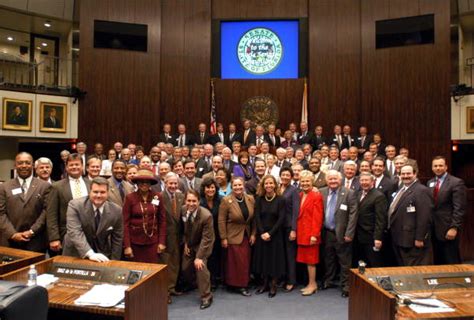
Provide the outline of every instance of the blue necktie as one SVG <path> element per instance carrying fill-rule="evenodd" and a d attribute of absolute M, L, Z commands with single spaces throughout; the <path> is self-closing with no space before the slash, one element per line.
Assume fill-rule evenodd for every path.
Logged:
<path fill-rule="evenodd" d="M 328 204 L 328 211 L 326 216 L 325 227 L 331 230 L 335 230 L 335 211 L 336 207 L 337 197 L 336 191 L 332 191 L 331 193 L 331 197 Z"/>

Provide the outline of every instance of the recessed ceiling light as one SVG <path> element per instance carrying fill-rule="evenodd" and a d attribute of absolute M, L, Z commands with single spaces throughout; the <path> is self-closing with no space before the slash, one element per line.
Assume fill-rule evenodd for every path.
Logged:
<path fill-rule="evenodd" d="M 12 41 L 15 39 L 13 37 L 9 36 L 7 38 L 8 41 Z"/>
<path fill-rule="evenodd" d="M 49 45 L 47 43 L 43 42 L 40 44 L 44 47 L 47 47 Z"/>
<path fill-rule="evenodd" d="M 50 21 L 46 21 L 44 24 L 45 27 L 50 28 L 52 26 Z"/>

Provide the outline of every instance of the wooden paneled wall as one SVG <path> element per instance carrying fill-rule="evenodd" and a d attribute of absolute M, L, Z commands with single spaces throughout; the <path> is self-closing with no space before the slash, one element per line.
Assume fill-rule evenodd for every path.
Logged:
<path fill-rule="evenodd" d="M 163 123 L 168 122 L 174 125 L 184 121 L 193 133 L 199 122 L 209 122 L 211 60 L 211 19 L 308 18 L 309 27 L 308 68 L 309 100 L 309 116 L 311 127 L 321 123 L 328 134 L 334 124 L 350 124 L 355 128 L 364 123 L 372 132 L 380 131 L 387 142 L 410 147 L 412 157 L 417 158 L 423 175 L 429 175 L 429 160 L 434 153 L 449 155 L 450 139 L 449 116 L 449 79 L 450 73 L 449 2 L 444 0 L 238 0 L 81 0 L 80 87 L 88 93 L 81 103 L 79 137 L 90 143 L 100 140 L 108 145 L 116 140 L 138 142 L 148 148 L 155 141 Z M 226 124 L 240 121 L 240 107 L 245 100 L 256 95 L 265 95 L 273 99 L 279 107 L 280 127 L 286 127 L 290 121 L 299 121 L 303 88 L 303 80 L 215 80 L 218 120 Z M 435 13 L 435 44 L 375 50 L 375 20 Z M 149 47 L 146 53 L 93 49 L 93 19 L 99 19 L 149 24 Z"/>

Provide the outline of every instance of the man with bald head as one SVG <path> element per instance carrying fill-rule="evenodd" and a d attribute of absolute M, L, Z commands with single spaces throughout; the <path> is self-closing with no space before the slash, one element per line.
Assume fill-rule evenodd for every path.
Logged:
<path fill-rule="evenodd" d="M 8 181 L 0 185 L 0 246 L 12 247 L 20 249 L 41 252 L 45 252 L 47 248 L 47 240 L 45 228 L 46 220 L 46 200 L 51 188 L 49 183 L 37 178 L 33 178 L 33 158 L 29 153 L 21 152 L 15 157 L 15 169 L 18 177 Z"/>

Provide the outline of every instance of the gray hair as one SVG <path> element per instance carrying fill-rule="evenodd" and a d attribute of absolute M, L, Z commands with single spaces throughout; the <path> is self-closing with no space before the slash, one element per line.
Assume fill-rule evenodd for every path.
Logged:
<path fill-rule="evenodd" d="M 34 164 L 35 170 L 39 165 L 43 164 L 47 164 L 50 165 L 51 169 L 53 167 L 53 163 L 52 162 L 49 158 L 45 157 L 41 157 L 37 159 Z"/>

